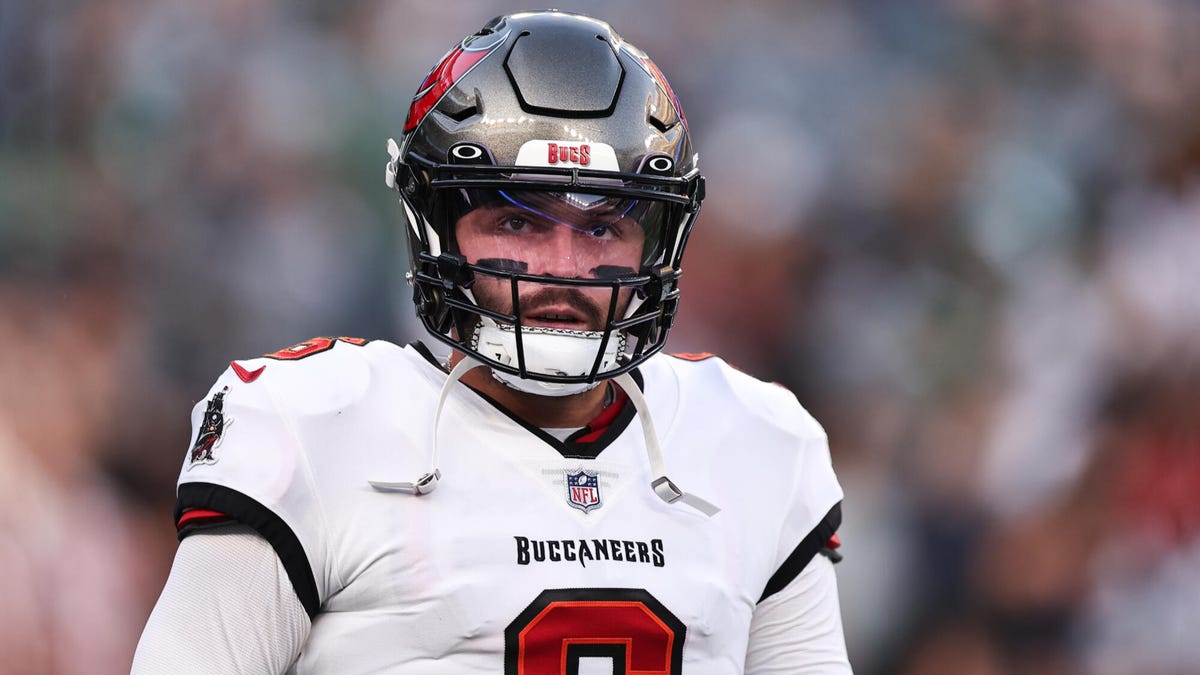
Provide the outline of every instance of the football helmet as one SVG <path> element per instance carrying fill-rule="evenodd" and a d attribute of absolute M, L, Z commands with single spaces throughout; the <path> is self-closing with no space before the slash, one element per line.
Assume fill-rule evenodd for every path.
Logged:
<path fill-rule="evenodd" d="M 386 182 L 400 194 L 410 253 L 409 281 L 420 320 L 434 337 L 488 365 L 497 379 L 514 388 L 544 395 L 572 395 L 632 369 L 663 347 L 679 303 L 680 260 L 705 191 L 681 106 L 663 75 L 646 54 L 621 38 L 606 22 L 556 10 L 498 16 L 450 50 L 421 83 L 410 107 L 399 144 L 390 140 Z"/>

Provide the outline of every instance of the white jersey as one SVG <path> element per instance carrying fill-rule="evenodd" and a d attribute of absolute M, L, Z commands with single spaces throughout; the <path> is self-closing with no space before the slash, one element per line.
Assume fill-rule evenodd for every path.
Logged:
<path fill-rule="evenodd" d="M 434 411 L 447 374 L 422 347 L 320 338 L 270 357 L 233 363 L 193 413 L 194 441 L 180 473 L 177 514 L 219 512 L 247 524 L 272 543 L 313 623 L 294 672 L 300 673 L 416 672 L 433 674 L 574 672 L 591 659 L 610 659 L 617 672 L 713 674 L 741 672 L 755 604 L 791 582 L 837 529 L 842 493 L 833 472 L 824 432 L 788 391 L 736 371 L 716 357 L 692 361 L 658 354 L 637 370 L 672 480 L 722 509 L 711 518 L 683 504 L 666 504 L 653 491 L 643 435 L 632 404 L 587 442 L 563 441 L 525 424 L 461 382 L 451 388 L 436 430 Z M 429 471 L 435 433 L 441 479 L 436 491 L 421 496 L 376 490 L 367 481 L 411 481 Z"/>

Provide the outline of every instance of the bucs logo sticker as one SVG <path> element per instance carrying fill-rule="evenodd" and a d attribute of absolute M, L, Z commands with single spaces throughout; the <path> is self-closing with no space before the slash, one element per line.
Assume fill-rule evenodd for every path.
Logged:
<path fill-rule="evenodd" d="M 406 134 L 416 128 L 447 92 L 463 77 L 490 54 L 508 38 L 509 30 L 501 33 L 481 33 L 469 36 L 448 52 L 426 77 L 420 85 L 410 107 L 403 129 Z"/>
<path fill-rule="evenodd" d="M 598 474 L 581 469 L 574 472 L 566 472 L 566 478 L 567 500 L 570 505 L 587 513 L 592 509 L 599 508 L 602 504 Z"/>
<path fill-rule="evenodd" d="M 220 444 L 225 430 L 233 423 L 233 418 L 225 418 L 223 408 L 225 398 L 230 388 L 226 386 L 212 397 L 208 404 L 196 438 L 189 452 L 188 469 L 200 464 L 214 464 L 218 459 L 214 454 L 215 448 Z"/>

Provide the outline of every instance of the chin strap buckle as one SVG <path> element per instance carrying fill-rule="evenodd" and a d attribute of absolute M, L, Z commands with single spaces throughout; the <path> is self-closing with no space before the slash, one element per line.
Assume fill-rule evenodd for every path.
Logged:
<path fill-rule="evenodd" d="M 422 476 L 414 485 L 414 491 L 416 495 L 428 494 L 435 490 L 437 486 L 441 476 L 440 470 L 435 468 L 433 471 Z"/>
<path fill-rule="evenodd" d="M 685 492 L 666 476 L 666 466 L 649 411 L 649 406 L 633 378 L 627 373 L 623 373 L 613 379 L 625 391 L 636 410 L 642 426 L 647 453 L 652 472 L 655 477 L 651 483 L 651 487 L 657 496 L 668 504 L 682 503 L 709 517 L 713 517 L 720 512 L 720 508 L 696 495 Z"/>
<path fill-rule="evenodd" d="M 388 188 L 395 189 L 397 185 L 398 167 L 401 154 L 400 148 L 394 139 L 389 138 L 387 142 L 387 150 L 390 158 L 385 167 L 385 183 Z"/>
<path fill-rule="evenodd" d="M 396 482 L 367 480 L 374 489 L 385 492 L 400 492 L 419 496 L 431 493 L 436 489 L 441 476 L 440 470 L 437 468 L 438 450 L 437 434 L 441 417 L 445 403 L 451 389 L 467 371 L 483 364 L 467 355 L 450 372 L 442 388 L 435 411 L 432 427 L 430 465 L 434 468 L 414 482 Z"/>
<path fill-rule="evenodd" d="M 696 495 L 685 492 L 664 475 L 656 478 L 651 484 L 653 490 L 665 503 L 672 504 L 678 502 L 686 505 L 700 512 L 709 517 L 713 516 L 720 512 L 720 508 Z"/>
<path fill-rule="evenodd" d="M 655 493 L 665 502 L 669 504 L 673 503 L 683 497 L 685 493 L 666 476 L 660 476 L 653 481 L 651 485 Z"/>
<path fill-rule="evenodd" d="M 429 494 L 435 490 L 441 477 L 440 470 L 434 469 L 433 471 L 424 475 L 414 482 L 406 482 L 368 481 L 372 487 L 378 490 L 388 492 L 400 492 L 417 495 Z"/>

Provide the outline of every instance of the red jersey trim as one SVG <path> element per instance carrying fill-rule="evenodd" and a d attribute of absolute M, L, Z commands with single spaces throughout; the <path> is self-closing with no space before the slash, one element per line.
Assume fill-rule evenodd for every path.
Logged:
<path fill-rule="evenodd" d="M 628 396 L 623 389 L 616 387 L 616 394 L 613 402 L 606 407 L 590 422 L 586 425 L 587 433 L 572 439 L 573 442 L 582 443 L 596 442 L 616 419 L 623 410 L 628 400 Z"/>
<path fill-rule="evenodd" d="M 178 531 L 188 525 L 209 524 L 222 522 L 230 520 L 228 516 L 222 512 L 208 509 L 195 508 L 186 510 L 179 518 L 176 525 Z"/>
<path fill-rule="evenodd" d="M 264 364 L 257 369 L 252 371 L 246 369 L 235 361 L 231 361 L 230 364 L 236 375 L 245 383 L 252 383 L 264 372 L 266 365 Z"/>
<path fill-rule="evenodd" d="M 702 352 L 700 353 L 668 353 L 669 356 L 683 360 L 695 362 L 706 360 L 715 356 L 713 353 Z"/>

